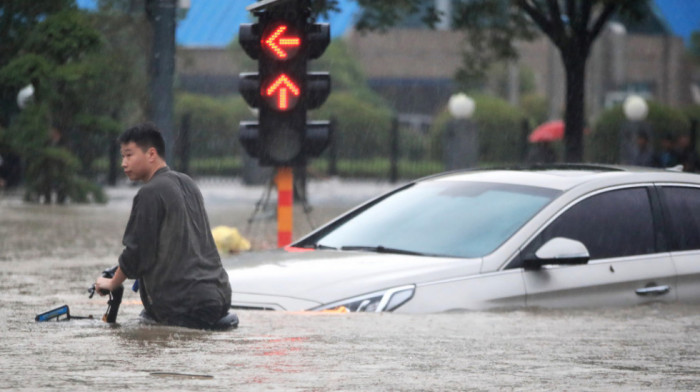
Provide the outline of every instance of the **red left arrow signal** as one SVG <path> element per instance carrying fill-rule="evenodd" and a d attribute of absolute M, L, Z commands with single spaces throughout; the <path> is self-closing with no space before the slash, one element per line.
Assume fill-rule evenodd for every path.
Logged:
<path fill-rule="evenodd" d="M 265 96 L 270 104 L 280 110 L 287 110 L 293 108 L 296 104 L 301 93 L 300 89 L 287 75 L 282 74 L 273 81 L 264 91 Z M 270 103 L 270 98 L 275 99 Z"/>
<path fill-rule="evenodd" d="M 278 27 L 268 31 L 269 34 L 264 35 L 262 39 L 263 47 L 269 50 L 279 59 L 285 59 L 296 54 L 301 44 L 301 39 L 297 36 L 284 36 L 283 34 L 288 31 L 288 26 L 284 25 L 277 26 Z"/>

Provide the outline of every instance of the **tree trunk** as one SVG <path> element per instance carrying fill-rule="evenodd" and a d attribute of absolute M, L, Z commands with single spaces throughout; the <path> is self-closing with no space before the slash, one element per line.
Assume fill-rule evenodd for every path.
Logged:
<path fill-rule="evenodd" d="M 564 161 L 570 163 L 582 162 L 584 153 L 583 134 L 585 114 L 585 71 L 587 56 L 581 53 L 576 53 L 576 50 L 572 50 L 567 54 L 562 51 L 562 57 L 565 69 L 566 77 L 566 91 L 565 134 L 564 138 L 565 148 Z"/>

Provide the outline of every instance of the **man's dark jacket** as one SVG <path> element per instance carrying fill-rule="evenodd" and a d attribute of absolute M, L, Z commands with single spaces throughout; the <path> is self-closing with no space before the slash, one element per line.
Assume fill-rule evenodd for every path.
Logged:
<path fill-rule="evenodd" d="M 200 309 L 221 309 L 220 315 L 214 312 L 206 322 L 212 324 L 225 314 L 230 306 L 231 292 L 228 276 L 223 267 L 212 236 L 201 193 L 192 178 L 164 167 L 158 170 L 149 181 L 141 187 L 134 199 L 131 213 L 123 238 L 124 249 L 119 259 L 120 268 L 128 278 L 139 279 L 139 290 L 144 307 L 156 321 L 165 321 L 179 315 L 195 314 Z"/>

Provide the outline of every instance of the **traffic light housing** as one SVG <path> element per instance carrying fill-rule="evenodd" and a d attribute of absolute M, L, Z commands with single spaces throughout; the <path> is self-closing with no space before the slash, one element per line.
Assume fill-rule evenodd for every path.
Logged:
<path fill-rule="evenodd" d="M 304 165 L 311 158 L 317 157 L 329 143 L 331 128 L 328 121 L 307 122 L 307 111 L 319 107 L 328 97 L 331 88 L 330 75 L 326 72 L 307 72 L 307 61 L 321 56 L 330 42 L 330 29 L 328 24 L 310 23 L 310 11 L 307 0 L 268 0 L 248 7 L 258 18 L 258 24 L 240 24 L 239 42 L 249 56 L 258 61 L 258 72 L 241 73 L 239 77 L 239 91 L 249 105 L 258 109 L 258 122 L 240 122 L 239 139 L 249 155 L 258 159 L 262 166 L 289 166 Z"/>

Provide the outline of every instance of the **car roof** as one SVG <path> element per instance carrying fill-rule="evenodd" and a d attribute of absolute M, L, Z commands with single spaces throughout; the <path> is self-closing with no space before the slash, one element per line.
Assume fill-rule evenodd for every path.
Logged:
<path fill-rule="evenodd" d="M 559 164 L 557 165 L 542 165 L 511 167 L 455 171 L 424 178 L 418 181 L 455 181 L 486 182 L 512 184 L 554 189 L 564 191 L 583 184 L 598 182 L 602 183 L 615 182 L 622 184 L 640 182 L 672 182 L 700 184 L 700 175 L 671 170 L 629 166 L 580 164 Z"/>

